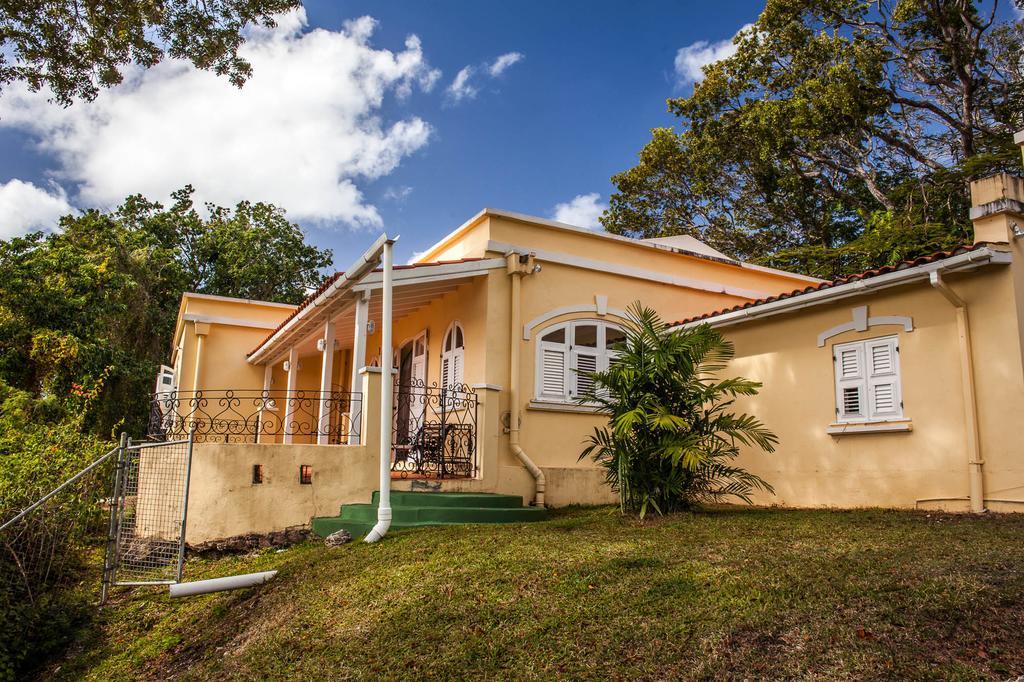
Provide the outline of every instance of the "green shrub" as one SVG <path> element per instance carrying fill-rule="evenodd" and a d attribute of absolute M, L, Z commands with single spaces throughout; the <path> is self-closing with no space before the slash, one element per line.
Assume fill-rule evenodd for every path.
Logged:
<path fill-rule="evenodd" d="M 622 511 L 636 511 L 643 517 L 650 508 L 659 513 L 689 508 L 694 504 L 736 498 L 749 503 L 752 491 L 774 492 L 765 480 L 729 463 L 739 455 L 739 445 L 754 446 L 771 453 L 778 440 L 757 418 L 728 411 L 737 396 L 754 396 L 762 384 L 741 378 L 717 379 L 713 376 L 724 369 L 735 353 L 732 344 L 707 325 L 672 332 L 654 311 L 635 302 L 628 310 L 624 341 L 611 348 L 613 356 L 608 370 L 586 374 L 593 379 L 593 387 L 579 396 L 580 403 L 596 403 L 609 418 L 608 426 L 596 428 L 580 458 L 592 457 L 605 468 L 607 481 L 619 495 Z"/>
<path fill-rule="evenodd" d="M 0 533 L 0 680 L 19 678 L 65 646 L 83 620 L 89 617 L 100 575 L 96 570 L 96 553 L 102 549 L 105 528 L 102 498 L 111 467 L 99 467 L 16 524 Z M 9 519 L 109 450 L 112 445 L 81 432 L 81 412 L 53 398 L 33 399 L 29 394 L 0 383 L 0 524 Z"/>

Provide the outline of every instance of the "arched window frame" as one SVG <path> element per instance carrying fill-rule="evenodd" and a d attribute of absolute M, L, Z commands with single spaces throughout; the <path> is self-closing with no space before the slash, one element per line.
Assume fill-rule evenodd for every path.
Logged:
<path fill-rule="evenodd" d="M 465 330 L 459 321 L 455 320 L 450 324 L 442 338 L 440 370 L 440 381 L 442 388 L 446 388 L 465 384 L 464 370 L 465 364 Z M 462 345 L 457 345 L 461 339 Z"/>
<path fill-rule="evenodd" d="M 585 318 L 566 321 L 545 327 L 536 334 L 535 376 L 535 400 L 543 402 L 573 403 L 577 396 L 589 389 L 591 384 L 585 372 L 605 371 L 615 353 L 608 348 L 607 338 L 609 329 L 621 332 L 622 326 L 606 319 Z M 578 329 L 596 325 L 596 345 L 592 347 L 578 344 L 576 337 Z M 564 332 L 562 341 L 547 340 L 560 330 Z"/>

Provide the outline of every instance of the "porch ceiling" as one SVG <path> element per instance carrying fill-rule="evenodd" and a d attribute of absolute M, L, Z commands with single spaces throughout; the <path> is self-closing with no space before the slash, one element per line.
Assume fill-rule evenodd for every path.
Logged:
<path fill-rule="evenodd" d="M 309 356 L 317 353 L 316 342 L 322 335 L 324 325 L 329 316 L 334 319 L 336 340 L 339 348 L 350 348 L 354 346 L 356 298 L 369 293 L 368 317 L 379 330 L 382 318 L 381 272 L 372 272 L 344 295 L 310 312 L 300 327 L 283 339 L 275 340 L 275 347 L 260 364 L 273 364 L 285 360 L 290 346 L 296 347 L 300 356 Z M 397 321 L 477 278 L 484 276 L 492 269 L 505 266 L 505 260 L 498 258 L 470 262 L 399 268 L 395 268 L 393 280 L 393 320 Z"/>

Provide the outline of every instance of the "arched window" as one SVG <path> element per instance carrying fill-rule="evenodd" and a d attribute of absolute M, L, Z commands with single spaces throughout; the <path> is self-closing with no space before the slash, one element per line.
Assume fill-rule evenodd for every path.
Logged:
<path fill-rule="evenodd" d="M 578 320 L 554 325 L 543 330 L 537 335 L 536 378 L 536 399 L 541 400 L 563 402 L 570 402 L 594 385 L 588 373 L 605 370 L 614 351 L 609 350 L 611 346 L 625 339 L 625 333 L 615 324 L 601 320 Z"/>
<path fill-rule="evenodd" d="M 441 363 L 440 367 L 442 388 L 457 386 L 464 383 L 464 334 L 461 325 L 456 321 L 450 325 L 445 335 L 442 347 Z"/>

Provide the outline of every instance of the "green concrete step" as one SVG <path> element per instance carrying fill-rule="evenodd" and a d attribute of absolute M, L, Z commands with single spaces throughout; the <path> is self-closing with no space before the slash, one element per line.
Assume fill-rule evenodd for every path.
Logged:
<path fill-rule="evenodd" d="M 524 506 L 523 498 L 519 496 L 487 493 L 408 491 L 399 491 L 391 490 L 391 502 L 393 507 L 406 506 L 443 507 L 496 508 L 520 508 Z M 379 491 L 374 491 L 370 504 L 377 505 L 379 501 Z"/>
<path fill-rule="evenodd" d="M 457 493 L 392 491 L 392 521 L 391 530 L 397 531 L 426 526 L 472 524 L 491 524 L 533 522 L 546 519 L 546 509 L 522 506 L 522 499 L 516 496 L 481 493 Z M 323 537 L 342 528 L 346 529 L 355 537 L 363 537 L 376 522 L 379 494 L 375 491 L 370 504 L 362 503 L 344 505 L 339 516 L 314 518 L 311 523 L 313 532 L 318 536 Z"/>
<path fill-rule="evenodd" d="M 534 508 L 490 508 L 402 506 L 392 505 L 392 523 L 513 523 L 540 520 L 545 517 L 545 510 Z M 340 518 L 371 523 L 377 520 L 377 506 L 373 504 L 349 504 L 342 508 Z"/>

